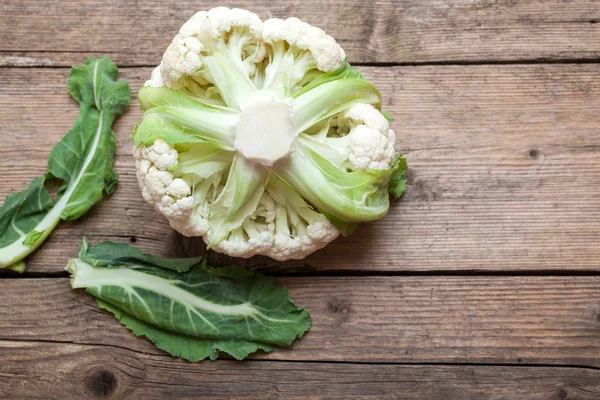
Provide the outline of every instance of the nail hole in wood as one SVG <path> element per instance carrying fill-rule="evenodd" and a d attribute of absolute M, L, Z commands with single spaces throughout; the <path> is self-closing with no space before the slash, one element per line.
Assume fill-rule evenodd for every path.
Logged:
<path fill-rule="evenodd" d="M 538 150 L 534 149 L 531 149 L 529 153 L 529 156 L 534 159 L 538 157 L 539 154 Z"/>
<path fill-rule="evenodd" d="M 137 242 L 137 238 L 133 236 L 131 237 L 130 238 L 130 242 L 133 243 Z"/>

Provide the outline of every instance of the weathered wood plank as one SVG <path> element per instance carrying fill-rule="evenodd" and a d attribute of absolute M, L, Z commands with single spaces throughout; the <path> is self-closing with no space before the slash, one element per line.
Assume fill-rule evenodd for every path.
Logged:
<path fill-rule="evenodd" d="M 0 397 L 16 400 L 38 398 L 42 393 L 45 399 L 78 400 L 110 398 L 123 399 L 188 399 L 192 398 L 231 399 L 346 399 L 351 398 L 374 399 L 424 399 L 435 400 L 458 399 L 575 399 L 588 400 L 600 398 L 600 371 L 581 368 L 462 366 L 380 365 L 272 362 L 247 362 L 221 361 L 192 364 L 163 356 L 138 353 L 123 348 L 106 346 L 89 346 L 38 342 L 0 341 L 0 353 L 3 361 L 0 365 Z"/>
<path fill-rule="evenodd" d="M 346 50 L 351 62 L 422 62 L 562 59 L 598 59 L 600 55 L 600 6 L 595 0 L 546 0 L 533 2 L 505 0 L 460 0 L 406 1 L 384 0 L 369 2 L 354 0 L 341 2 L 333 0 L 281 1 L 247 1 L 233 0 L 227 6 L 249 8 L 262 17 L 299 17 L 312 24 L 325 28 Z M 120 65 L 156 65 L 179 27 L 197 11 L 223 4 L 214 0 L 199 3 L 192 1 L 147 1 L 87 0 L 77 1 L 24 0 L 0 3 L 0 65 L 44 65 L 69 66 L 79 62 L 83 55 L 107 53 Z"/>
<path fill-rule="evenodd" d="M 287 278 L 280 280 L 290 291 L 297 304 L 306 306 L 313 318 L 313 328 L 290 349 L 280 349 L 269 354 L 259 354 L 254 357 L 275 360 L 422 363 L 546 364 L 600 367 L 600 278 L 596 277 L 425 277 Z M 48 279 L 1 279 L 2 306 L 0 310 L 0 340 L 23 341 L 57 341 L 78 344 L 117 346 L 147 354 L 164 354 L 145 340 L 135 337 L 109 314 L 98 309 L 92 297 L 81 291 L 72 291 L 67 278 Z"/>
<path fill-rule="evenodd" d="M 282 269 L 286 271 L 343 270 L 600 270 L 600 165 L 597 161 L 600 149 L 600 64 L 568 65 L 360 68 L 381 89 L 387 109 L 395 114 L 394 127 L 398 134 L 398 149 L 406 152 L 410 167 L 408 192 L 402 200 L 394 203 L 388 216 L 378 222 L 364 225 L 351 237 L 339 239 L 325 249 L 301 261 L 281 264 L 262 257 L 236 262 L 269 270 Z M 10 192 L 24 189 L 28 181 L 44 172 L 48 151 L 70 127 L 78 110 L 64 88 L 68 74 L 67 69 L 0 69 L 0 119 L 3 123 L 0 146 L 3 161 L 0 165 L 0 202 Z M 136 183 L 131 155 L 130 132 L 140 112 L 135 101 L 128 112 L 116 125 L 118 144 L 116 167 L 122 177 L 117 192 L 78 222 L 61 225 L 46 244 L 30 259 L 30 272 L 57 272 L 76 254 L 83 235 L 88 235 L 93 242 L 106 239 L 123 240 L 133 237 L 143 249 L 165 255 L 197 254 L 202 251 L 201 241 L 182 240 L 152 208 L 143 201 Z M 149 74 L 150 68 L 123 69 L 123 76 L 130 80 L 134 93 Z M 230 259 L 214 256 L 211 261 L 216 264 L 229 263 Z"/>

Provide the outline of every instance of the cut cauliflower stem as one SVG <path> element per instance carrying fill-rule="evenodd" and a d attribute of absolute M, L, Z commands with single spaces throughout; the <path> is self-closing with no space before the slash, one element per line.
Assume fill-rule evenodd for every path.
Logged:
<path fill-rule="evenodd" d="M 183 25 L 164 55 L 162 60 L 138 95 L 144 114 L 133 135 L 137 174 L 143 197 L 170 221 L 172 227 L 187 236 L 202 236 L 212 249 L 237 257 L 249 257 L 260 253 L 278 260 L 300 259 L 331 242 L 341 233 L 348 234 L 360 223 L 379 219 L 387 213 L 389 206 L 388 188 L 395 195 L 401 194 L 405 162 L 395 154 L 395 135 L 380 110 L 381 97 L 376 88 L 346 62 L 344 52 L 331 36 L 297 18 L 260 20 L 256 15 L 245 10 L 219 7 L 206 12 L 199 12 Z"/>

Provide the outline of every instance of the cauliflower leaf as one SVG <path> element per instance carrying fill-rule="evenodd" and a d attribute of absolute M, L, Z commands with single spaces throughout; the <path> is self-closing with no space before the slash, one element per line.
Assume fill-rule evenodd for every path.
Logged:
<path fill-rule="evenodd" d="M 207 266 L 202 258 L 180 259 L 165 259 L 152 255 L 144 254 L 135 247 L 125 244 L 106 242 L 90 247 L 85 238 L 78 258 L 69 261 L 66 268 L 71 274 L 71 287 L 84 288 L 97 299 L 98 306 L 113 313 L 117 319 L 137 336 L 146 336 L 158 347 L 177 357 L 192 361 L 199 361 L 206 358 L 215 359 L 224 351 L 239 360 L 260 349 L 269 352 L 276 347 L 289 347 L 295 339 L 302 337 L 311 325 L 310 315 L 304 308 L 296 306 L 291 299 L 288 291 L 273 278 L 238 267 L 215 269 Z"/>
<path fill-rule="evenodd" d="M 48 171 L 43 177 L 35 179 L 25 191 L 9 195 L 0 209 L 0 268 L 12 268 L 21 272 L 25 269 L 23 260 L 43 243 L 61 220 L 75 220 L 84 214 L 105 195 L 110 195 L 114 191 L 118 178 L 113 168 L 113 162 L 115 151 L 115 136 L 111 126 L 117 116 L 122 114 L 130 103 L 130 91 L 128 83 L 124 80 L 116 81 L 118 74 L 117 66 L 107 57 L 86 59 L 85 65 L 73 67 L 67 84 L 67 88 L 72 97 L 79 103 L 79 113 L 73 127 L 51 151 L 48 161 Z M 57 201 L 53 200 L 46 186 L 51 180 L 60 182 Z"/>

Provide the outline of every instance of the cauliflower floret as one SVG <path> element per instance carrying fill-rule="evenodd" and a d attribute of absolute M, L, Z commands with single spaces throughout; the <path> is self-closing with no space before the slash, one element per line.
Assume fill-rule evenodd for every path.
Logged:
<path fill-rule="evenodd" d="M 171 220 L 170 223 L 171 227 L 179 232 L 183 235 L 188 237 L 205 236 L 209 230 L 210 225 L 208 219 L 201 213 L 197 209 L 186 219 L 179 219 Z"/>
<path fill-rule="evenodd" d="M 230 237 L 226 240 L 219 242 L 212 246 L 215 251 L 222 252 L 234 257 L 248 258 L 258 254 L 268 254 L 269 249 L 273 246 L 273 236 L 271 232 L 261 232 L 257 236 L 246 239 L 243 234 L 241 228 L 240 228 L 233 231 Z M 209 241 L 209 237 L 205 237 L 205 241 Z"/>
<path fill-rule="evenodd" d="M 174 149 L 166 142 L 161 139 L 157 139 L 151 146 L 142 149 L 142 158 L 149 161 L 161 170 L 165 170 L 172 166 L 176 165 L 178 161 L 178 152 Z"/>
<path fill-rule="evenodd" d="M 167 49 L 164 55 L 160 66 L 161 80 L 168 86 L 177 89 L 187 84 L 188 80 L 188 76 L 193 75 L 202 65 L 199 53 L 203 49 L 203 45 L 195 37 L 189 37 L 184 39 L 181 35 L 177 35 Z M 160 77 L 152 75 L 152 81 L 158 83 Z"/>
<path fill-rule="evenodd" d="M 207 11 L 202 11 L 197 13 L 180 28 L 179 35 L 185 38 L 193 36 L 197 36 L 201 40 L 208 40 L 222 37 L 223 33 L 228 32 L 234 27 L 248 27 L 250 32 L 254 36 L 258 36 L 262 33 L 263 24 L 259 17 L 255 14 L 246 10 L 237 8 L 231 9 L 224 7 L 217 7 Z"/>
<path fill-rule="evenodd" d="M 395 136 L 392 130 L 388 130 L 384 132 L 371 128 L 365 125 L 358 125 L 350 131 L 348 140 L 350 149 L 349 160 L 354 170 L 382 170 L 390 168 L 394 158 L 394 142 Z"/>
<path fill-rule="evenodd" d="M 324 245 L 334 240 L 340 234 L 337 230 L 325 216 L 321 215 L 320 220 L 313 223 L 307 227 L 307 235 L 311 238 L 313 242 L 316 242 Z"/>
<path fill-rule="evenodd" d="M 381 112 L 371 105 L 364 103 L 358 103 L 349 108 L 341 115 L 342 119 L 337 121 L 339 125 L 343 125 L 348 119 L 357 122 L 362 122 L 370 128 L 375 129 L 381 132 L 386 132 L 389 128 L 389 123 L 385 118 Z"/>
<path fill-rule="evenodd" d="M 322 248 L 338 237 L 339 232 L 322 214 L 317 221 L 312 223 L 306 227 L 306 231 L 305 235 L 298 237 L 293 237 L 283 234 L 275 234 L 274 245 L 268 255 L 273 259 L 281 261 L 289 259 L 302 259 L 313 252 Z"/>
<path fill-rule="evenodd" d="M 169 220 L 179 220 L 189 218 L 190 215 L 194 208 L 194 203 L 192 197 L 187 197 L 179 199 L 175 199 L 168 195 L 164 195 L 157 206 L 158 210 Z"/>
<path fill-rule="evenodd" d="M 142 194 L 145 200 L 152 205 L 170 220 L 178 220 L 189 219 L 194 209 L 194 201 L 191 195 L 191 189 L 183 179 L 179 178 L 173 179 L 172 173 L 166 170 L 170 167 L 177 165 L 178 159 L 178 152 L 162 139 L 158 139 L 149 147 L 144 146 L 134 147 L 134 155 L 136 162 L 138 182 L 142 190 Z"/>
<path fill-rule="evenodd" d="M 333 38 L 320 29 L 304 22 L 297 18 L 279 19 L 268 19 L 263 23 L 257 15 L 246 10 L 217 7 L 207 11 L 202 11 L 197 13 L 183 25 L 165 52 L 158 70 L 154 71 L 147 85 L 158 87 L 165 85 L 173 88 L 180 89 L 195 85 L 194 81 L 210 85 L 212 76 L 210 71 L 205 71 L 203 57 L 227 49 L 234 60 L 242 64 L 249 77 L 254 77 L 257 73 L 257 65 L 263 61 L 267 54 L 266 44 L 272 45 L 285 42 L 309 55 L 309 58 L 301 54 L 294 55 L 296 65 L 292 67 L 290 58 L 285 61 L 281 71 L 293 76 L 293 83 L 301 81 L 305 74 L 313 68 L 326 72 L 339 68 L 345 58 L 345 52 Z M 262 77 L 257 77 L 254 84 L 260 84 Z M 240 34 L 234 35 L 235 29 Z M 267 78 L 268 83 L 273 78 Z"/>
<path fill-rule="evenodd" d="M 395 155 L 395 133 L 389 127 L 389 123 L 381 113 L 370 104 L 358 103 L 339 115 L 337 121 L 337 130 L 343 134 L 347 132 L 342 138 L 328 138 L 324 141 L 336 149 L 341 153 L 346 154 L 353 170 L 385 170 L 392 166 Z"/>
<path fill-rule="evenodd" d="M 151 74 L 151 78 L 145 82 L 144 86 L 157 87 L 162 87 L 166 85 L 162 76 L 161 65 L 160 65 L 153 69 L 153 70 Z"/>
<path fill-rule="evenodd" d="M 144 180 L 144 183 L 151 197 L 155 201 L 161 199 L 166 193 L 167 186 L 172 182 L 172 173 L 158 169 L 154 165 L 149 168 Z"/>
<path fill-rule="evenodd" d="M 202 52 L 218 51 L 219 45 L 223 44 L 225 33 L 229 32 L 234 28 L 248 28 L 250 35 L 258 39 L 262 32 L 262 22 L 257 15 L 246 10 L 238 9 L 230 9 L 223 7 L 216 7 L 207 12 L 203 11 L 196 14 L 180 28 L 179 34 L 175 37 L 164 54 L 160 66 L 160 74 L 152 75 L 151 86 L 159 86 L 165 84 L 170 87 L 178 89 L 188 85 L 190 77 L 195 77 L 202 66 Z M 263 57 L 257 57 L 254 62 L 260 62 L 264 56 L 264 48 L 256 54 Z M 206 81 L 200 75 L 200 81 Z"/>
<path fill-rule="evenodd" d="M 322 248 L 335 239 L 339 234 L 336 228 L 328 221 L 326 217 L 313 211 L 301 210 L 297 208 L 308 208 L 305 202 L 293 192 L 289 192 L 281 197 L 279 192 L 275 199 L 265 191 L 262 196 L 256 211 L 246 219 L 241 227 L 233 231 L 229 238 L 213 245 L 212 249 L 237 257 L 247 258 L 256 255 L 266 255 L 276 260 L 301 259 L 317 250 Z M 297 210 L 304 216 L 291 221 L 292 230 L 287 225 L 283 226 L 275 223 L 279 209 L 280 216 L 284 216 L 286 204 L 293 216 Z M 205 241 L 210 242 L 210 232 L 204 237 Z M 276 186 L 281 190 L 281 183 L 271 183 Z M 299 227 L 294 234 L 291 232 Z"/>
<path fill-rule="evenodd" d="M 178 198 L 189 196 L 191 193 L 190 187 L 187 184 L 183 179 L 178 178 L 173 180 L 167 188 L 167 193 L 172 196 Z"/>
<path fill-rule="evenodd" d="M 263 39 L 266 43 L 272 44 L 279 41 L 284 41 L 300 49 L 310 51 L 314 59 L 319 70 L 325 72 L 332 71 L 340 67 L 345 57 L 345 53 L 332 37 L 328 35 L 322 30 L 304 22 L 297 18 L 289 18 L 285 20 L 273 18 L 269 19 L 264 22 Z"/>

